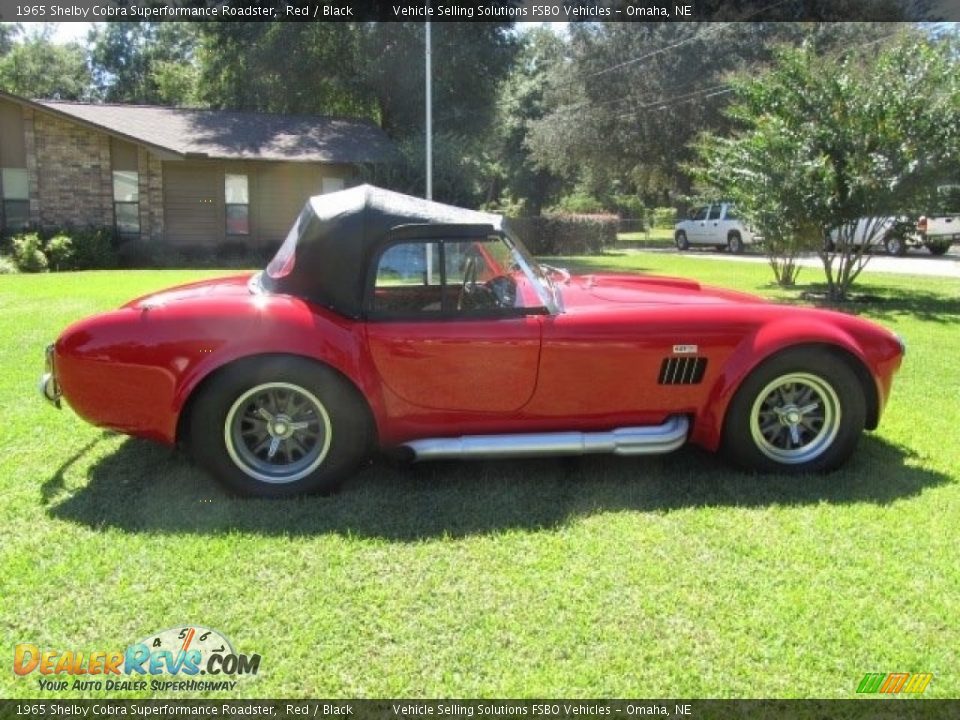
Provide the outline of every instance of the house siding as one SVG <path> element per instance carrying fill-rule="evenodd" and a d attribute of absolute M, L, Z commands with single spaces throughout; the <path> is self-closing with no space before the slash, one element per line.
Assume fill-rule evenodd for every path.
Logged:
<path fill-rule="evenodd" d="M 309 197 L 322 193 L 323 178 L 341 177 L 349 184 L 354 175 L 349 165 L 309 163 L 282 163 L 239 161 L 164 161 L 162 165 L 166 188 L 163 194 L 164 216 L 166 220 L 165 237 L 172 245 L 214 247 L 225 242 L 242 242 L 254 247 L 272 246 L 280 243 Z M 242 174 L 248 176 L 250 235 L 226 235 L 225 228 L 224 179 L 225 174 Z"/>

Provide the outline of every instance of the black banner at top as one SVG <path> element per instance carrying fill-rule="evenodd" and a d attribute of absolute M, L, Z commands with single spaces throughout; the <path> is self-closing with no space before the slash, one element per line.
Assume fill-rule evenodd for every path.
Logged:
<path fill-rule="evenodd" d="M 156 21 L 264 21 L 268 22 L 409 21 L 455 22 L 472 21 L 557 22 L 675 22 L 708 21 L 738 22 L 781 21 L 926 21 L 931 22 L 960 21 L 960 0 L 428 0 L 168 0 L 0 0 L 0 20 L 8 22 L 48 21 L 53 22 Z"/>

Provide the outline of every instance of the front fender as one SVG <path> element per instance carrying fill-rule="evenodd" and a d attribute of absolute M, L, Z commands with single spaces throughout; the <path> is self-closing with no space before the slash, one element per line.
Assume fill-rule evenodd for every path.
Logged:
<path fill-rule="evenodd" d="M 705 403 L 698 414 L 691 437 L 691 441 L 711 451 L 717 450 L 720 444 L 725 416 L 732 398 L 746 377 L 756 368 L 772 356 L 789 348 L 815 345 L 831 347 L 845 351 L 866 366 L 868 362 L 863 350 L 852 335 L 843 328 L 827 319 L 786 318 L 764 324 L 743 338 L 726 360 L 723 368 L 707 394 Z"/>

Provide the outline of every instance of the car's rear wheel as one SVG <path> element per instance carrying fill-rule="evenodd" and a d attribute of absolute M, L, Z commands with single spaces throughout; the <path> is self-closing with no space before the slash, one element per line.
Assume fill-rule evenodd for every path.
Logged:
<path fill-rule="evenodd" d="M 735 254 L 740 254 L 744 251 L 744 246 L 741 235 L 737 232 L 732 232 L 728 234 L 727 243 L 727 248 L 730 253 Z"/>
<path fill-rule="evenodd" d="M 331 369 L 301 358 L 272 356 L 231 365 L 213 378 L 193 405 L 189 439 L 191 452 L 208 470 L 231 490 L 239 494 L 264 497 L 276 497 L 334 490 L 355 468 L 369 450 L 371 434 L 367 409 L 352 386 Z"/>
<path fill-rule="evenodd" d="M 724 426 L 723 451 L 733 462 L 748 469 L 790 473 L 828 471 L 838 468 L 853 452 L 865 425 L 866 404 L 862 387 L 855 373 L 844 358 L 825 350 L 814 348 L 801 348 L 783 352 L 760 365 L 743 383 L 730 405 Z"/>
<path fill-rule="evenodd" d="M 927 247 L 930 253 L 935 256 L 941 256 L 948 252 L 951 243 L 947 242 L 948 243 L 931 243 L 927 245 Z"/>
<path fill-rule="evenodd" d="M 690 246 L 685 231 L 678 231 L 675 236 L 675 241 L 677 249 L 681 251 L 685 251 L 689 249 Z"/>

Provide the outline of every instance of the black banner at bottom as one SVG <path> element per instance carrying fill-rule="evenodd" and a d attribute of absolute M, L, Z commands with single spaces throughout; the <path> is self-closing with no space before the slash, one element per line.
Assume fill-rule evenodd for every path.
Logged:
<path fill-rule="evenodd" d="M 939 720 L 943 718 L 960 718 L 960 700 L 924 700 L 892 697 L 856 700 L 685 700 L 681 699 L 591 700 L 284 700 L 0 700 L 0 720 L 15 718 L 22 720 L 99 720 L 103 718 L 268 718 L 278 720 L 349 718 L 360 720 L 445 720 L 522 718 L 536 720 L 593 720 L 597 718 L 670 718 L 676 720 L 777 719 L 842 720 Z"/>

